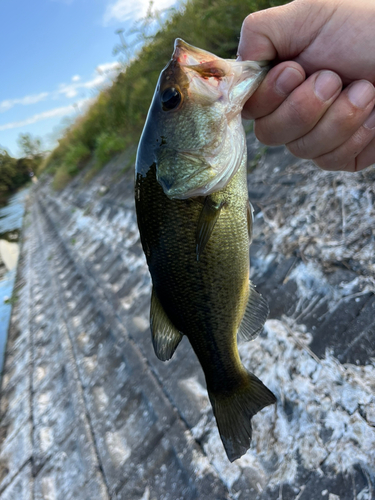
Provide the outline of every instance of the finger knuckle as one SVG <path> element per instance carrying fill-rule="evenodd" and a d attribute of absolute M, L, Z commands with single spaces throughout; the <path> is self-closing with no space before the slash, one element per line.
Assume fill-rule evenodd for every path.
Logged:
<path fill-rule="evenodd" d="M 306 137 L 301 137 L 299 139 L 289 143 L 286 145 L 289 151 L 295 156 L 299 158 L 309 159 L 313 158 L 312 152 L 313 148 L 313 145 L 310 140 Z"/>
<path fill-rule="evenodd" d="M 340 162 L 336 154 L 330 153 L 330 154 L 326 154 L 319 157 L 313 159 L 314 163 L 322 169 L 325 170 L 339 170 L 340 168 Z"/>
<path fill-rule="evenodd" d="M 245 19 L 245 23 L 246 22 L 250 24 L 254 24 L 254 23 L 258 24 L 259 22 L 263 22 L 264 14 L 262 11 L 251 12 Z"/>
<path fill-rule="evenodd" d="M 255 120 L 254 125 L 254 133 L 258 140 L 262 143 L 268 146 L 275 146 L 280 144 L 276 141 L 274 139 L 272 131 L 272 128 L 261 123 L 260 124 L 258 120 Z"/>
<path fill-rule="evenodd" d="M 290 120 L 293 120 L 294 125 L 304 130 L 309 128 L 314 122 L 314 116 L 306 105 L 302 102 L 295 100 L 290 99 L 289 104 L 289 108 Z"/>
<path fill-rule="evenodd" d="M 351 159 L 348 163 L 348 157 L 342 157 L 342 155 L 335 154 L 331 154 L 325 155 L 321 157 L 313 159 L 314 163 L 319 167 L 324 170 L 333 171 L 341 171 L 345 170 L 350 171 L 354 171 L 355 165 L 355 158 Z"/>
<path fill-rule="evenodd" d="M 250 30 L 254 29 L 252 28 L 257 25 L 259 18 L 259 12 L 255 12 L 250 14 L 244 19 L 242 26 L 242 31 Z"/>

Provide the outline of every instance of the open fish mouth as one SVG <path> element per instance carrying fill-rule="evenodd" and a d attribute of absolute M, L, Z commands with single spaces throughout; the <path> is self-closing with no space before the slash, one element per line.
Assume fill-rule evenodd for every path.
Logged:
<path fill-rule="evenodd" d="M 267 70 L 267 62 L 244 61 L 240 61 L 228 59 L 223 59 L 207 51 L 194 47 L 178 37 L 175 41 L 174 50 L 171 60 L 172 63 L 177 63 L 179 67 L 185 74 L 189 83 L 189 94 L 194 96 L 198 103 L 209 93 L 211 100 L 216 97 L 218 99 L 227 99 L 230 101 L 236 101 L 236 112 L 238 113 L 239 105 L 242 110 L 243 104 L 256 89 Z M 262 78 L 258 77 L 263 74 Z"/>

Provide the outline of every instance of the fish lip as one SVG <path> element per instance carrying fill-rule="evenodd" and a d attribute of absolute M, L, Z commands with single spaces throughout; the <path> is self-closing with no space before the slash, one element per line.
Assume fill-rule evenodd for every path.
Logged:
<path fill-rule="evenodd" d="M 205 50 L 201 49 L 189 44 L 180 38 L 176 38 L 174 44 L 174 50 L 171 58 L 181 65 L 201 64 L 199 63 L 221 59 L 213 54 Z"/>
<path fill-rule="evenodd" d="M 227 93 L 232 87 L 236 86 L 249 76 L 249 71 L 262 72 L 267 70 L 267 64 L 264 60 L 259 62 L 253 61 L 238 61 L 219 57 L 205 50 L 192 46 L 180 38 L 176 38 L 174 45 L 174 51 L 169 64 L 165 69 L 165 75 L 169 72 L 172 74 L 177 70 L 186 77 L 186 82 L 183 86 L 186 92 L 190 85 L 195 82 L 197 76 L 211 84 L 213 82 L 212 87 L 217 88 L 222 80 L 224 84 L 220 87 Z"/>

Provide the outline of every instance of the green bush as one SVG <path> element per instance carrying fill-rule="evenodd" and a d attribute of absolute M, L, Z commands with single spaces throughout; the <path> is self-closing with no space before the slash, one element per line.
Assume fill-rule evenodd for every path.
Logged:
<path fill-rule="evenodd" d="M 17 159 L 10 156 L 8 152 L 0 147 L 0 206 L 4 203 L 8 195 L 24 185 L 30 181 L 30 173 L 34 171 L 35 167 L 35 162 L 29 158 L 21 158 Z"/>
<path fill-rule="evenodd" d="M 73 177 L 67 170 L 63 165 L 62 167 L 58 168 L 55 174 L 52 185 L 55 190 L 61 190 L 71 181 Z"/>
<path fill-rule="evenodd" d="M 114 154 L 121 151 L 125 149 L 126 145 L 126 140 L 122 137 L 116 134 L 117 133 L 102 132 L 98 137 L 96 141 L 95 156 L 96 161 L 96 165 L 100 167 L 109 161 Z"/>
<path fill-rule="evenodd" d="M 70 145 L 66 153 L 63 161 L 66 171 L 72 176 L 79 172 L 90 157 L 91 153 L 88 147 L 82 143 L 78 143 L 76 144 Z"/>
<path fill-rule="evenodd" d="M 56 162 L 51 167 L 55 167 L 56 169 L 54 179 L 52 184 L 54 189 L 59 190 L 63 189 L 72 179 L 85 165 L 91 155 L 90 150 L 82 143 L 70 144 L 63 159 L 63 164 L 56 168 Z"/>

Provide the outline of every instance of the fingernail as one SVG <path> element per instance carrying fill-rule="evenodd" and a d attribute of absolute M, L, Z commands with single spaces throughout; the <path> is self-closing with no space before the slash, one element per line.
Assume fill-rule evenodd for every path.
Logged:
<path fill-rule="evenodd" d="M 350 86 L 348 90 L 348 97 L 351 103 L 355 106 L 363 109 L 374 99 L 375 95 L 375 90 L 373 86 L 370 82 L 364 81 L 360 81 Z"/>
<path fill-rule="evenodd" d="M 302 74 L 298 70 L 288 67 L 283 70 L 279 76 L 276 81 L 276 90 L 282 94 L 287 95 L 295 89 L 299 85 L 303 82 L 304 78 Z"/>
<path fill-rule="evenodd" d="M 374 129 L 375 127 L 375 109 L 374 109 L 364 123 L 363 126 L 368 129 Z"/>
<path fill-rule="evenodd" d="M 326 101 L 333 97 L 337 91 L 342 85 L 341 80 L 336 73 L 329 71 L 322 71 L 318 76 L 315 81 L 315 93 L 322 101 Z"/>

